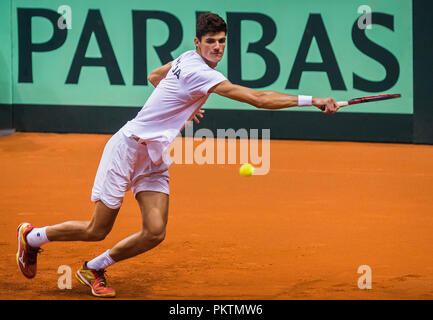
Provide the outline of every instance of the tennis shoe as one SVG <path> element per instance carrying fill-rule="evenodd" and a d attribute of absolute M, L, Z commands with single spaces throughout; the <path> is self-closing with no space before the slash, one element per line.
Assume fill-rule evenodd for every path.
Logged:
<path fill-rule="evenodd" d="M 77 271 L 75 275 L 77 279 L 81 284 L 89 286 L 93 295 L 97 297 L 111 298 L 116 296 L 116 293 L 114 289 L 107 286 L 107 283 L 105 275 L 106 271 L 103 269 L 99 270 L 95 270 L 87 268 L 87 263 L 85 262 L 83 266 Z"/>
<path fill-rule="evenodd" d="M 37 254 L 43 250 L 40 248 L 34 248 L 29 245 L 26 238 L 28 234 L 34 227 L 28 223 L 22 223 L 18 226 L 17 230 L 18 250 L 17 249 L 16 259 L 19 269 L 24 276 L 30 279 L 35 277 L 37 270 Z"/>

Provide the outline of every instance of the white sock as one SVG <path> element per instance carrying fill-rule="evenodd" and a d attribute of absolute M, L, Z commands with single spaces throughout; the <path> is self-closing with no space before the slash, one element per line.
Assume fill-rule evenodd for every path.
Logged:
<path fill-rule="evenodd" d="M 116 262 L 110 257 L 109 253 L 109 249 L 103 253 L 86 264 L 87 268 L 94 270 L 98 270 L 105 269 L 110 266 L 114 264 Z"/>
<path fill-rule="evenodd" d="M 46 228 L 48 227 L 43 227 L 41 228 L 35 228 L 30 231 L 27 235 L 26 238 L 27 242 L 30 246 L 34 248 L 38 248 L 49 241 L 46 234 Z"/>

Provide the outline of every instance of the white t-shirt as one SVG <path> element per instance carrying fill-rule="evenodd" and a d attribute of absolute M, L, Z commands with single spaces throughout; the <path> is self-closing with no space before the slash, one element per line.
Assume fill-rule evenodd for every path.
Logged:
<path fill-rule="evenodd" d="M 208 91 L 214 86 L 223 81 L 227 80 L 224 75 L 208 66 L 200 55 L 195 50 L 191 50 L 184 53 L 172 62 L 172 66 L 165 78 L 161 80 L 137 115 L 133 120 L 127 122 L 121 129 L 126 136 L 130 137 L 132 136 L 137 137 L 147 144 L 149 155 L 153 163 L 159 163 L 164 153 L 170 144 L 182 129 L 187 121 L 192 119 L 193 115 L 197 112 L 206 101 L 209 95 Z"/>

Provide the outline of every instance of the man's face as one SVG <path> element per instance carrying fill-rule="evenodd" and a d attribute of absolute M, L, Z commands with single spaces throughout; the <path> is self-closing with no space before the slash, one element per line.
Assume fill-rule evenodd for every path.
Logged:
<path fill-rule="evenodd" d="M 198 50 L 199 54 L 213 66 L 215 66 L 222 58 L 224 53 L 226 42 L 226 36 L 225 32 L 220 32 L 216 33 L 209 33 L 202 36 L 201 41 L 196 37 L 194 40 L 194 42 Z"/>

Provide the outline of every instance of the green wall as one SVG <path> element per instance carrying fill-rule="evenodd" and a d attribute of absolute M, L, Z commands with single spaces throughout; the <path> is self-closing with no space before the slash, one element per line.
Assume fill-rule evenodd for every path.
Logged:
<path fill-rule="evenodd" d="M 360 15 L 358 2 L 341 0 L 337 1 L 306 0 L 300 5 L 298 1 L 273 1 L 271 6 L 269 2 L 250 0 L 220 1 L 215 11 L 215 2 L 202 0 L 153 2 L 147 1 L 92 1 L 91 7 L 87 0 L 77 0 L 70 3 L 72 27 L 59 47 L 48 51 L 31 53 L 33 82 L 14 82 L 14 103 L 29 104 L 116 106 L 141 106 L 152 91 L 152 86 L 134 83 L 134 72 L 146 73 L 162 64 L 154 47 L 164 44 L 169 36 L 169 28 L 162 20 L 152 19 L 140 22 L 136 28 L 147 27 L 146 42 L 147 71 L 134 61 L 133 10 L 161 11 L 170 15 L 181 27 L 171 31 L 181 38 L 179 43 L 170 53 L 173 58 L 187 50 L 193 49 L 196 11 L 213 10 L 229 21 L 247 13 L 255 13 L 255 17 L 245 16 L 240 24 L 240 33 L 236 30 L 229 32 L 226 56 L 217 68 L 235 81 L 240 78 L 246 85 L 293 94 L 307 94 L 317 96 L 330 96 L 343 100 L 360 96 L 393 92 L 402 93 L 403 98 L 397 101 L 353 107 L 342 112 L 370 112 L 411 114 L 413 110 L 412 65 L 411 44 L 412 40 L 411 17 L 412 6 L 410 1 L 402 0 L 363 1 L 362 5 L 367 5 L 375 12 L 386 14 L 391 20 L 394 30 L 375 23 L 371 29 L 365 31 L 366 38 L 396 59 L 399 76 L 384 89 L 373 87 L 374 92 L 354 88 L 354 75 L 373 81 L 382 81 L 386 75 L 385 67 L 379 62 L 360 51 L 355 44 L 352 29 Z M 119 83 L 110 82 L 106 68 L 102 66 L 82 66 L 77 83 L 66 83 L 82 35 L 90 33 L 90 40 L 81 42 L 85 58 L 101 58 L 101 47 L 98 43 L 96 34 L 106 33 L 112 53 L 105 51 L 106 59 L 118 66 Z M 14 0 L 12 4 L 12 38 L 15 44 L 25 24 L 18 25 L 17 11 L 27 8 L 51 9 L 54 13 L 65 2 L 53 0 L 36 3 L 22 0 Z M 31 24 L 31 43 L 44 43 L 53 36 L 54 30 L 52 23 L 45 17 L 33 17 Z M 307 52 L 305 59 L 300 58 L 299 62 L 323 64 L 315 68 L 329 68 L 333 71 L 304 71 L 295 83 L 287 87 L 289 77 L 296 72 L 295 59 L 302 49 Z M 251 109 L 253 107 L 213 95 L 207 104 L 206 108 Z M 261 54 L 247 52 L 249 45 L 263 38 L 270 43 L 262 48 L 270 57 L 266 62 Z M 104 24 L 99 30 L 92 29 L 91 18 Z M 23 49 L 14 44 L 12 55 L 16 58 Z M 267 67 L 274 73 L 262 81 L 257 81 L 265 75 Z M 19 59 L 14 59 L 13 69 L 15 73 L 19 70 Z M 363 47 L 374 50 L 368 40 L 364 40 Z M 335 79 L 331 82 L 327 76 L 332 72 Z M 301 47 L 303 36 L 307 46 Z M 88 9 L 94 9 L 96 14 L 91 15 Z M 377 49 L 375 55 L 381 55 L 381 51 Z"/>
<path fill-rule="evenodd" d="M 5 0 L 0 2 L 0 71 L 0 103 L 8 104 L 12 104 L 12 63 L 11 59 L 12 55 L 11 22 L 10 16 L 11 14 L 11 2 Z"/>
<path fill-rule="evenodd" d="M 396 141 L 411 141 L 412 119 L 415 110 L 414 83 L 414 35 L 421 38 L 430 31 L 413 30 L 413 18 L 425 11 L 418 0 L 367 0 L 363 2 L 342 0 L 325 1 L 319 0 L 290 1 L 284 0 L 260 1 L 256 0 L 220 1 L 200 0 L 159 2 L 136 0 L 124 1 L 76 0 L 69 3 L 71 15 L 65 20 L 71 24 L 69 29 L 60 29 L 58 8 L 66 2 L 54 0 L 40 2 L 21 0 L 2 0 L 0 4 L 1 50 L 0 63 L 5 72 L 0 73 L 0 113 L 12 104 L 14 109 L 14 125 L 18 130 L 67 131 L 92 132 L 92 128 L 75 123 L 87 112 L 96 117 L 111 110 L 115 117 L 110 117 L 109 125 L 94 132 L 110 132 L 122 124 L 116 122 L 119 114 L 132 115 L 143 105 L 153 88 L 146 80 L 147 72 L 193 48 L 196 15 L 203 11 L 212 11 L 221 15 L 228 23 L 229 29 L 225 56 L 217 68 L 233 82 L 258 89 L 335 98 L 339 100 L 386 93 L 402 93 L 402 99 L 354 106 L 342 109 L 334 118 L 332 126 L 353 128 L 352 119 L 358 123 L 360 132 L 365 122 L 367 129 L 385 120 L 384 127 L 393 129 L 391 135 L 408 137 Z M 251 106 L 212 95 L 204 108 L 215 110 L 215 116 L 219 121 L 211 125 L 223 127 L 229 123 L 221 116 L 223 110 L 232 111 L 229 115 L 248 113 L 247 119 L 276 119 Z M 277 112 L 279 119 L 289 119 L 291 113 L 301 122 L 317 110 L 313 108 L 292 108 Z M 294 131 L 280 123 L 278 138 L 314 138 L 319 135 Z M 360 6 L 367 6 L 373 11 L 371 28 L 363 29 L 358 28 L 358 20 L 362 14 Z M 48 118 L 34 119 L 33 114 L 56 114 L 56 125 Z M 381 136 L 378 128 L 378 140 L 389 140 L 390 132 Z M 323 139 L 332 139 L 340 135 L 324 133 Z M 273 128 L 273 123 L 268 122 L 262 125 Z M 241 125 L 248 126 L 248 121 L 244 120 Z M 348 140 L 359 134 L 355 131 Z M 402 127 L 395 127 L 395 119 Z M 418 13 L 413 12 L 416 2 Z"/>
<path fill-rule="evenodd" d="M 11 22 L 11 1 L 5 0 L 0 2 L 0 136 L 4 129 L 10 129 L 13 127 L 12 106 L 12 63 L 11 59 L 12 55 Z"/>

